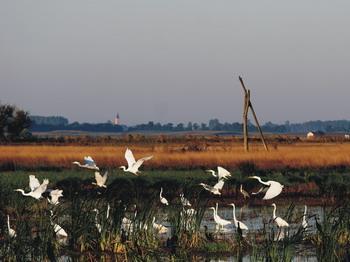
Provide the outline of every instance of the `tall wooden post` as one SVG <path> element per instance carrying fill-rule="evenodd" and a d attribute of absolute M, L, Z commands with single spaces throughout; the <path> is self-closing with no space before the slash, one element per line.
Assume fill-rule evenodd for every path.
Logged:
<path fill-rule="evenodd" d="M 243 119 L 243 129 L 244 147 L 245 151 L 249 151 L 248 136 L 248 114 L 249 108 L 251 109 L 253 116 L 259 132 L 263 144 L 266 151 L 268 151 L 268 148 L 262 131 L 255 112 L 251 102 L 250 99 L 250 91 L 249 89 L 247 90 L 244 84 L 243 80 L 241 76 L 239 76 L 239 79 L 244 92 L 244 98 Z"/>

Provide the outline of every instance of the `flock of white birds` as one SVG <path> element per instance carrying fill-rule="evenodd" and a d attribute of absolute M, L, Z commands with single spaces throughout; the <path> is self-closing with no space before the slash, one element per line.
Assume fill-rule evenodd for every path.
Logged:
<path fill-rule="evenodd" d="M 23 189 L 15 189 L 15 191 L 21 192 L 23 196 L 28 196 L 40 200 L 44 192 L 49 192 L 50 198 L 47 198 L 48 203 L 52 205 L 59 205 L 59 197 L 63 197 L 63 190 L 55 189 L 46 189 L 49 183 L 49 179 L 44 179 L 42 183 L 33 175 L 29 175 L 29 182 L 30 192 L 26 193 Z M 199 184 L 207 191 L 215 195 L 220 195 L 225 182 L 231 175 L 229 171 L 224 168 L 219 166 L 216 171 L 212 170 L 205 170 L 218 179 L 217 183 L 213 186 L 202 183 Z M 250 193 L 253 195 L 265 193 L 263 200 L 269 200 L 274 198 L 282 192 L 284 186 L 275 181 L 262 181 L 260 177 L 251 175 L 250 179 L 257 179 L 263 185 L 258 192 Z M 83 165 L 77 161 L 73 162 L 74 165 L 95 171 L 95 180 L 92 184 L 99 187 L 107 188 L 106 184 L 108 176 L 107 170 L 102 176 L 100 170 L 91 156 L 85 156 Z M 248 227 L 242 222 L 237 220 L 235 212 L 235 204 L 231 203 L 233 210 L 233 221 L 222 218 L 218 215 L 218 205 L 216 202 L 216 207 L 210 207 L 209 209 L 213 210 L 213 217 L 216 224 L 216 230 L 224 229 L 224 227 L 231 225 L 240 230 L 248 230 Z M 153 156 L 144 157 L 136 161 L 131 150 L 127 148 L 125 153 L 125 157 L 128 165 L 119 167 L 125 172 L 129 172 L 135 175 L 141 174 L 139 169 L 144 162 L 150 160 Z M 289 223 L 276 215 L 276 206 L 273 202 L 273 211 L 272 219 L 279 228 L 289 227 Z M 51 210 L 51 223 L 58 239 L 69 237 L 62 227 L 52 222 L 53 214 Z M 162 234 L 167 232 L 167 228 L 161 224 L 157 224 L 153 217 L 153 228 Z M 7 215 L 8 233 L 10 237 L 16 237 L 16 231 L 10 227 L 10 219 Z M 169 202 L 163 195 L 163 188 L 161 188 L 159 195 L 160 203 L 168 206 Z M 93 209 L 96 213 L 95 220 L 95 224 L 98 231 L 101 232 L 101 226 L 98 222 L 99 209 Z M 191 206 L 190 201 L 184 197 L 184 194 L 180 194 L 180 199 L 183 206 Z M 308 226 L 306 219 L 307 206 L 305 206 L 302 224 L 302 226 L 305 230 Z M 244 190 L 242 185 L 240 185 L 240 192 L 245 199 L 250 197 L 250 194 Z M 130 220 L 124 217 L 122 221 L 122 227 L 132 224 Z M 187 214 L 191 215 L 195 214 L 195 210 L 191 208 L 186 210 Z M 109 218 L 110 207 L 108 203 L 106 218 Z"/>

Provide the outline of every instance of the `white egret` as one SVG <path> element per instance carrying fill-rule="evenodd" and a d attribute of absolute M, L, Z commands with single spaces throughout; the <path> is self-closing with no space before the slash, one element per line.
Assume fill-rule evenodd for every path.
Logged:
<path fill-rule="evenodd" d="M 232 204 L 228 204 L 231 205 L 233 208 L 233 221 L 236 228 L 238 228 L 238 224 L 239 226 L 239 228 L 244 230 L 248 230 L 248 228 L 245 224 L 240 221 L 236 219 L 235 211 L 235 207 L 234 203 L 230 203 Z"/>
<path fill-rule="evenodd" d="M 249 193 L 243 189 L 242 183 L 240 186 L 240 191 L 244 198 L 244 199 L 249 198 L 250 198 Z"/>
<path fill-rule="evenodd" d="M 105 185 L 108 177 L 108 171 L 105 172 L 103 176 L 99 173 L 101 172 L 96 171 L 95 173 L 95 177 L 96 183 L 94 182 L 92 182 L 92 184 L 98 186 L 98 187 L 102 187 L 106 188 L 107 186 Z"/>
<path fill-rule="evenodd" d="M 188 199 L 184 197 L 184 196 L 183 192 L 181 195 L 180 193 L 180 199 L 183 206 L 191 206 L 191 205 Z"/>
<path fill-rule="evenodd" d="M 59 198 L 62 197 L 63 197 L 63 190 L 55 189 L 56 190 L 51 190 L 50 195 L 51 199 L 47 198 L 48 202 L 53 205 L 58 205 L 59 203 Z"/>
<path fill-rule="evenodd" d="M 277 225 L 280 228 L 285 227 L 289 227 L 289 225 L 285 220 L 280 217 L 277 217 L 276 214 L 276 204 L 274 203 L 271 205 L 274 207 L 273 212 L 273 220 Z"/>
<path fill-rule="evenodd" d="M 127 148 L 125 153 L 125 157 L 127 161 L 128 165 L 127 169 L 125 166 L 120 166 L 121 170 L 122 168 L 124 172 L 130 172 L 136 175 L 141 172 L 138 170 L 143 163 L 145 161 L 149 160 L 153 158 L 153 156 L 150 156 L 144 157 L 136 161 L 131 150 L 128 148 Z"/>
<path fill-rule="evenodd" d="M 206 170 L 206 171 L 211 173 L 213 176 L 218 178 L 218 180 L 222 180 L 221 179 L 230 177 L 231 175 L 229 171 L 222 167 L 218 166 L 217 169 L 217 175 L 216 172 L 213 170 Z"/>
<path fill-rule="evenodd" d="M 102 229 L 101 224 L 98 223 L 98 217 L 99 213 L 98 209 L 95 208 L 93 211 L 96 212 L 95 217 L 95 225 L 99 233 L 101 233 Z"/>
<path fill-rule="evenodd" d="M 51 225 L 52 225 L 57 238 L 58 238 L 58 239 L 60 243 L 64 243 L 66 238 L 68 237 L 68 235 L 64 229 L 59 225 L 55 223 L 53 223 L 52 219 L 53 215 L 53 211 L 51 209 L 50 212 L 51 214 L 50 219 Z"/>
<path fill-rule="evenodd" d="M 160 201 L 161 203 L 165 205 L 169 205 L 168 200 L 162 196 L 163 189 L 161 186 L 160 195 L 159 193 Z"/>
<path fill-rule="evenodd" d="M 220 230 L 220 228 L 223 229 L 225 225 L 226 226 L 230 224 L 231 224 L 231 222 L 227 220 L 223 219 L 216 213 L 216 209 L 214 207 L 210 207 L 213 211 L 214 220 L 217 225 L 217 227 L 218 225 Z"/>
<path fill-rule="evenodd" d="M 49 183 L 49 181 L 48 179 L 44 179 L 42 184 L 39 184 L 39 181 L 34 177 L 36 176 L 29 176 L 30 182 L 30 186 L 32 190 L 30 192 L 26 193 L 21 189 L 16 189 L 14 190 L 22 193 L 22 195 L 27 196 L 34 197 L 32 198 L 38 199 L 42 198 L 42 192 L 43 194 L 46 190 Z"/>
<path fill-rule="evenodd" d="M 159 234 L 166 234 L 168 232 L 168 228 L 161 224 L 155 222 L 155 217 L 153 217 L 152 224 L 154 230 Z"/>
<path fill-rule="evenodd" d="M 265 196 L 262 198 L 265 200 L 271 199 L 277 196 L 281 193 L 284 186 L 280 184 L 281 183 L 275 181 L 271 181 L 271 180 L 266 182 L 262 181 L 260 177 L 256 176 L 252 176 L 248 178 L 251 178 L 256 179 L 262 184 L 266 186 L 268 186 L 268 191 L 267 189 Z"/>
<path fill-rule="evenodd" d="M 12 238 L 16 237 L 16 233 L 15 230 L 10 227 L 10 219 L 8 214 L 7 217 L 7 223 L 8 231 L 8 235 Z"/>
<path fill-rule="evenodd" d="M 85 156 L 84 159 L 84 164 L 79 163 L 81 162 L 76 161 L 72 162 L 74 164 L 82 168 L 84 168 L 94 170 L 99 170 L 99 168 L 96 164 L 94 160 L 93 160 L 91 156 Z"/>
<path fill-rule="evenodd" d="M 302 222 L 302 226 L 305 230 L 308 226 L 308 224 L 306 220 L 307 211 L 307 207 L 305 204 L 304 208 L 304 212 Z"/>
<path fill-rule="evenodd" d="M 224 184 L 224 180 L 222 178 L 220 181 L 213 186 L 208 185 L 203 183 L 198 184 L 202 186 L 203 186 L 204 189 L 214 194 L 215 195 L 221 195 L 220 189 L 221 190 L 223 188 Z"/>

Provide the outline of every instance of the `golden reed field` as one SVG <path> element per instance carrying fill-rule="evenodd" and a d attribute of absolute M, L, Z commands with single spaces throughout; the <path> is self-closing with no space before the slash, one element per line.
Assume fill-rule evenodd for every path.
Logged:
<path fill-rule="evenodd" d="M 219 145 L 206 146 L 204 149 L 194 150 L 182 144 L 176 144 L 128 145 L 133 151 L 136 158 L 148 155 L 154 155 L 153 159 L 144 164 L 144 169 L 184 169 L 214 167 L 218 165 L 222 165 L 229 168 L 235 168 L 239 163 L 250 161 L 262 168 L 282 168 L 287 166 L 296 168 L 307 167 L 316 168 L 332 166 L 350 165 L 350 144 L 346 143 L 307 143 L 283 144 L 271 147 L 269 152 L 265 152 L 261 145 L 253 145 L 249 153 L 244 152 L 242 144 L 234 143 L 223 143 Z M 0 147 L 0 166 L 6 166 L 34 168 L 39 167 L 55 167 L 72 168 L 72 161 L 82 161 L 84 156 L 89 155 L 93 157 L 99 166 L 106 167 L 116 167 L 126 164 L 124 157 L 126 146 L 114 146 L 110 145 L 100 146 L 79 146 L 61 145 L 57 146 L 51 145 L 4 145 Z"/>

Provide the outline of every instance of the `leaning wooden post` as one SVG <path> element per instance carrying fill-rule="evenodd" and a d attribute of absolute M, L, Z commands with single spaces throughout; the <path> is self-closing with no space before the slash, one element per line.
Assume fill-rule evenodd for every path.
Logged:
<path fill-rule="evenodd" d="M 249 102 L 249 107 L 250 107 L 254 118 L 259 131 L 262 142 L 264 147 L 266 151 L 269 151 L 264 137 L 262 130 L 259 123 L 256 115 L 252 105 L 250 101 Z"/>
<path fill-rule="evenodd" d="M 241 77 L 239 75 L 239 79 L 244 92 L 244 96 L 243 115 L 243 130 L 244 148 L 247 153 L 249 151 L 248 138 L 248 119 L 249 101 L 249 97 L 250 91 L 249 93 L 245 87 L 245 86 Z"/>

